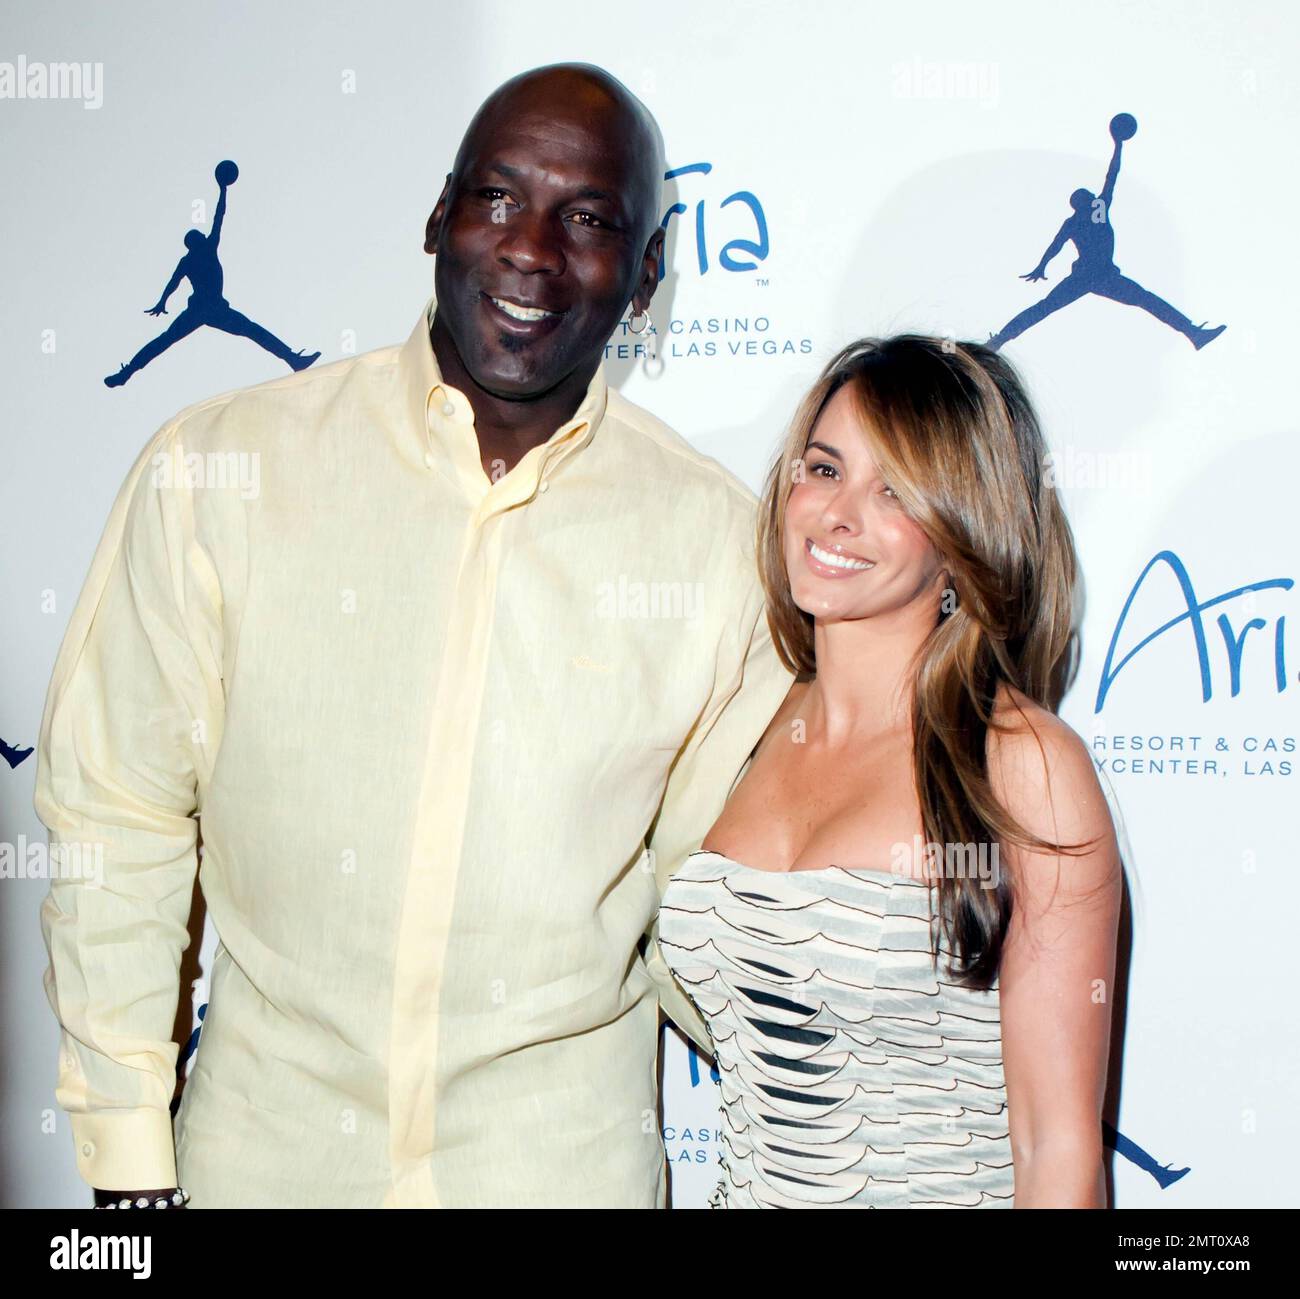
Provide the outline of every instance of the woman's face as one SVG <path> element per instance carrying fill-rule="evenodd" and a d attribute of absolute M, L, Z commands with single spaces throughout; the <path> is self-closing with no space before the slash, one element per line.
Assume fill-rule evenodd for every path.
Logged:
<path fill-rule="evenodd" d="M 922 601 L 932 604 L 937 618 L 943 570 L 940 558 L 922 530 L 907 515 L 876 467 L 867 438 L 853 412 L 848 386 L 841 387 L 823 409 L 811 433 L 803 458 L 802 481 L 796 481 L 788 499 L 785 518 L 785 559 L 793 599 L 798 608 L 824 622 L 861 619 L 890 613 Z"/>

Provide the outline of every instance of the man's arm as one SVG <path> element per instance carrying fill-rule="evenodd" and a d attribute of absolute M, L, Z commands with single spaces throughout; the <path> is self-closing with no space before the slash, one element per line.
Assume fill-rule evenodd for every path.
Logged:
<path fill-rule="evenodd" d="M 188 254 L 179 260 L 173 273 L 154 307 L 146 309 L 146 314 L 156 315 L 165 313 L 167 301 L 179 285 L 186 274 L 186 266 Z"/>
<path fill-rule="evenodd" d="M 737 628 L 737 653 L 721 659 L 713 694 L 671 770 L 664 799 L 648 840 L 660 896 L 689 853 L 697 849 L 722 810 L 734 780 L 789 691 L 794 678 L 777 657 L 766 618 L 762 592 L 755 569 L 754 582 Z M 658 918 L 650 929 L 645 966 L 658 987 L 661 1008 L 710 1058 L 713 1050 L 705 1022 L 669 970 L 658 947 Z"/>
<path fill-rule="evenodd" d="M 213 224 L 209 236 L 209 246 L 214 253 L 218 246 L 227 205 L 227 186 L 222 183 L 215 211 Z"/>
<path fill-rule="evenodd" d="M 1069 238 L 1072 218 L 1063 222 L 1057 233 L 1043 254 L 1034 270 L 1019 277 L 1026 280 L 1031 281 L 1045 279 L 1045 269 L 1062 249 Z"/>
<path fill-rule="evenodd" d="M 164 428 L 143 450 L 117 497 L 56 660 L 42 718 L 34 808 L 50 833 L 52 863 L 63 845 L 76 845 L 84 867 L 79 878 L 51 869 L 50 890 L 40 912 L 49 961 L 43 984 L 62 1029 L 56 1099 L 70 1116 L 79 1173 L 92 1187 L 114 1191 L 175 1187 L 176 1173 L 170 1108 L 178 1049 L 171 1040 L 196 862 L 198 776 L 210 769 L 221 728 L 220 595 L 215 573 L 195 539 L 192 491 L 155 483 L 154 453 L 170 449 L 175 431 Z"/>
<path fill-rule="evenodd" d="M 1121 139 L 1115 139 L 1113 152 L 1103 186 L 1099 196 L 1104 206 L 1106 220 L 1109 221 L 1110 210 L 1113 204 L 1113 197 L 1116 182 L 1121 163 L 1122 143 Z"/>

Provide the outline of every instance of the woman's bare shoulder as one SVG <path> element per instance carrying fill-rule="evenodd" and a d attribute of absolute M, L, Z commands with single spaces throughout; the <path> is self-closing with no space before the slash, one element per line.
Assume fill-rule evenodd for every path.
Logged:
<path fill-rule="evenodd" d="M 1001 685 L 994 710 L 994 726 L 989 729 L 987 747 L 989 780 L 993 790 L 1013 814 L 1024 821 L 1043 823 L 1051 818 L 1078 822 L 1070 828 L 1081 831 L 1101 819 L 1106 805 L 1088 744 L 1063 719 L 1012 686 Z"/>
<path fill-rule="evenodd" d="M 1027 744 L 1034 745 L 1036 740 L 1055 747 L 1069 747 L 1072 742 L 1083 747 L 1083 740 L 1062 718 L 1015 687 L 1004 682 L 999 685 L 993 713 L 994 726 L 989 731 L 989 747 L 1004 746 L 1015 749 Z"/>

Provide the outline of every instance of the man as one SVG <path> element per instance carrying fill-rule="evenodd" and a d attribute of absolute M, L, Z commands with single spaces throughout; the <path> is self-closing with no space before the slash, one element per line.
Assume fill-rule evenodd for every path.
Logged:
<path fill-rule="evenodd" d="M 198 403 L 158 430 L 122 487 L 56 664 L 40 740 L 37 811 L 55 839 L 103 845 L 103 888 L 55 880 L 42 914 L 51 960 L 46 989 L 64 1028 L 57 1098 L 71 1114 L 80 1174 L 104 1196 L 184 1186 L 193 1206 L 663 1206 L 667 1168 L 656 1113 L 657 1004 L 707 1048 L 707 1030 L 667 971 L 655 943 L 659 897 L 669 875 L 702 838 L 791 681 L 770 643 L 753 554 L 754 495 L 666 426 L 607 387 L 602 352 L 626 305 L 647 313 L 657 283 L 662 147 L 651 115 L 618 81 L 597 68 L 567 63 L 508 80 L 474 116 L 425 231 L 437 290 L 407 342 Z M 219 939 L 202 1037 L 173 1132 L 168 1113 L 177 1047 L 170 1041 L 195 863 L 196 814 L 204 834 L 200 880 Z M 237 453 L 260 455 L 259 494 L 205 483 L 204 467 Z"/>

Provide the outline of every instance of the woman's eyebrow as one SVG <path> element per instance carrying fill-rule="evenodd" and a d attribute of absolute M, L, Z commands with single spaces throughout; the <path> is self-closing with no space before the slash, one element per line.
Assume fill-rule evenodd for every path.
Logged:
<path fill-rule="evenodd" d="M 819 441 L 813 440 L 807 443 L 806 450 L 819 449 L 843 463 L 843 458 L 840 452 L 835 448 Z"/>

